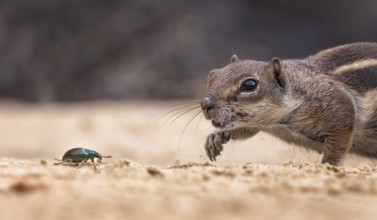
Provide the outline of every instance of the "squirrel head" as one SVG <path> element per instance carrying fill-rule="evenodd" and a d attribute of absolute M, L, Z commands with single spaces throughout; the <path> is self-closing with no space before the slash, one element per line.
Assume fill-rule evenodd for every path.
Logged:
<path fill-rule="evenodd" d="M 287 84 L 287 78 L 284 72 L 284 68 L 278 58 L 272 58 L 269 62 L 265 62 L 248 60 L 241 60 L 234 54 L 230 60 L 230 64 L 222 68 L 210 71 L 208 75 L 206 93 L 201 102 L 201 107 L 206 118 L 211 120 L 216 127 L 225 128 L 231 128 L 237 126 L 254 125 L 263 124 L 268 124 L 270 119 L 273 123 L 280 115 L 274 116 L 275 112 L 279 115 L 279 110 L 283 103 L 283 99 Z"/>

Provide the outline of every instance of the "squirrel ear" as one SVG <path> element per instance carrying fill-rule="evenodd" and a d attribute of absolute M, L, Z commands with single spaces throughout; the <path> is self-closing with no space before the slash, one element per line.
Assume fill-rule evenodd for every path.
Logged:
<path fill-rule="evenodd" d="M 231 56 L 230 63 L 236 62 L 240 60 L 238 59 L 237 54 L 236 56 L 235 54 Z"/>
<path fill-rule="evenodd" d="M 275 57 L 270 60 L 269 65 L 270 72 L 272 73 L 273 78 L 281 88 L 285 88 L 286 82 L 286 77 L 284 73 L 283 73 L 281 69 L 281 65 L 280 60 L 276 57 Z"/>

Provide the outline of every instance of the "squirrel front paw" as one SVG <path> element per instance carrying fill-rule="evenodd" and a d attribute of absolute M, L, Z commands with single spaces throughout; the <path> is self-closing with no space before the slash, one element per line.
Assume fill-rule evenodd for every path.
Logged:
<path fill-rule="evenodd" d="M 222 154 L 219 153 L 223 150 L 223 144 L 227 143 L 230 139 L 231 134 L 230 131 L 220 131 L 211 134 L 208 136 L 205 144 L 205 148 L 207 155 L 211 161 L 216 161 L 216 157 Z"/>

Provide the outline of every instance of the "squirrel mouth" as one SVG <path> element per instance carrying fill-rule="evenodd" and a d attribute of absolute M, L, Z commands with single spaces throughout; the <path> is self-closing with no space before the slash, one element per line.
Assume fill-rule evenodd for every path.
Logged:
<path fill-rule="evenodd" d="M 225 123 L 223 122 L 219 122 L 212 120 L 212 125 L 217 128 L 224 128 L 225 127 Z"/>

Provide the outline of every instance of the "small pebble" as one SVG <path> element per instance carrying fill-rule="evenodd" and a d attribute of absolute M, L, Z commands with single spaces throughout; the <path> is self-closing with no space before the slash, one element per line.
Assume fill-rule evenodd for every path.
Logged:
<path fill-rule="evenodd" d="M 148 174 L 152 175 L 150 176 L 160 177 L 164 177 L 164 175 L 159 169 L 152 167 L 148 167 L 147 170 Z"/>

